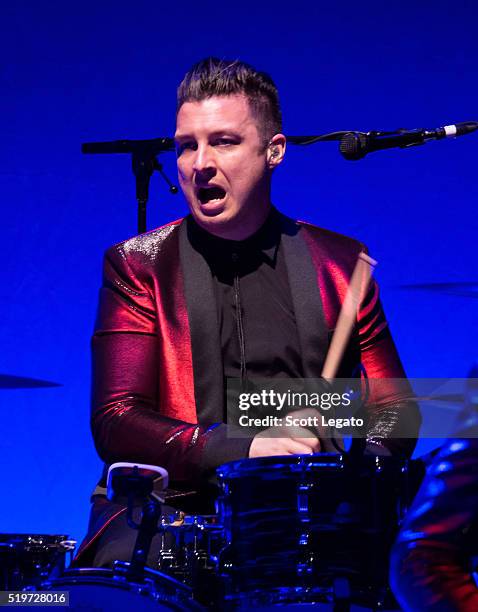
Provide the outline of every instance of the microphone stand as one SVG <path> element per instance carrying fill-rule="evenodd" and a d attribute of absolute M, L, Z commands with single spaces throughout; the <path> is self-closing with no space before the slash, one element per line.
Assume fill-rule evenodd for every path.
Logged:
<path fill-rule="evenodd" d="M 147 204 L 149 197 L 149 185 L 151 177 L 154 171 L 158 171 L 169 187 L 169 191 L 173 194 L 178 193 L 178 189 L 169 179 L 163 170 L 163 166 L 156 157 L 161 153 L 168 151 L 174 151 L 174 141 L 170 138 L 158 138 L 145 140 L 119 140 L 107 142 L 93 142 L 83 143 L 81 149 L 83 154 L 105 154 L 128 153 L 132 155 L 132 168 L 136 183 L 136 197 L 138 206 L 137 217 L 138 234 L 146 232 L 147 228 Z"/>
<path fill-rule="evenodd" d="M 339 151 L 345 159 L 354 161 L 363 158 L 368 152 L 394 147 L 406 147 L 424 143 L 430 139 L 439 139 L 449 136 L 457 136 L 469 133 L 478 129 L 478 122 L 463 122 L 433 130 L 405 130 L 401 129 L 396 132 L 383 132 L 375 131 L 366 133 L 348 130 L 312 136 L 287 136 L 287 141 L 292 144 L 304 146 L 326 141 L 340 141 Z M 175 150 L 174 139 L 167 137 L 139 140 L 120 140 L 105 142 L 91 142 L 82 144 L 82 152 L 86 154 L 98 154 L 128 153 L 132 154 L 132 166 L 136 181 L 136 197 L 138 204 L 138 233 L 144 233 L 146 229 L 146 211 L 149 194 L 149 182 L 154 170 L 158 171 L 168 185 L 171 193 L 176 194 L 178 189 L 168 178 L 156 156 L 162 152 Z"/>
<path fill-rule="evenodd" d="M 151 176 L 155 170 L 159 172 L 169 187 L 170 192 L 175 195 L 179 189 L 173 185 L 163 170 L 163 166 L 156 157 L 156 156 L 146 149 L 132 153 L 132 167 L 136 180 L 136 197 L 138 205 L 138 214 L 137 218 L 138 234 L 146 233 L 147 227 L 147 204 L 149 197 L 149 184 Z"/>

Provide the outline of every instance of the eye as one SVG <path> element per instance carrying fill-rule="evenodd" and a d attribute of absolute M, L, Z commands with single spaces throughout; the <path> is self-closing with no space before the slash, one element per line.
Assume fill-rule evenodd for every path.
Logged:
<path fill-rule="evenodd" d="M 213 144 L 216 146 L 229 146 L 238 144 L 237 140 L 233 138 L 224 136 L 225 137 L 220 137 L 215 140 Z"/>
<path fill-rule="evenodd" d="M 176 143 L 176 152 L 177 156 L 181 155 L 185 150 L 194 150 L 197 148 L 197 144 L 193 141 L 187 141 L 180 143 Z"/>

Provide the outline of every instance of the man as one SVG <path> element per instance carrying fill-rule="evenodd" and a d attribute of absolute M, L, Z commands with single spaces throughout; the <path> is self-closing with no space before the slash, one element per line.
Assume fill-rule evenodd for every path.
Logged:
<path fill-rule="evenodd" d="M 318 452 L 328 444 L 309 431 L 299 428 L 291 437 L 258 435 L 245 439 L 228 438 L 225 420 L 225 378 L 320 378 L 329 342 L 357 257 L 364 247 L 355 240 L 283 217 L 270 205 L 271 176 L 284 157 L 286 147 L 276 86 L 268 76 L 245 64 L 208 58 L 191 68 L 178 89 L 176 138 L 179 181 L 192 215 L 109 249 L 105 258 L 104 281 L 93 343 L 93 390 L 92 429 L 98 453 L 107 464 L 121 460 L 161 465 L 168 470 L 173 491 L 167 501 L 183 509 L 192 491 L 211 502 L 207 482 L 221 463 L 241 458 Z M 361 365 L 371 378 L 403 378 L 404 374 L 381 308 L 376 285 L 372 284 L 360 308 L 356 329 L 338 374 L 348 376 Z M 410 454 L 414 440 L 398 440 L 400 421 L 408 418 L 411 432 L 419 427 L 415 405 L 406 403 L 398 389 L 386 386 L 371 400 L 368 446 L 380 454 Z M 122 551 L 109 545 L 126 537 L 124 509 L 106 501 L 102 486 L 95 491 L 89 533 L 80 550 L 79 561 L 106 564 L 119 555 L 129 556 L 132 543 Z"/>

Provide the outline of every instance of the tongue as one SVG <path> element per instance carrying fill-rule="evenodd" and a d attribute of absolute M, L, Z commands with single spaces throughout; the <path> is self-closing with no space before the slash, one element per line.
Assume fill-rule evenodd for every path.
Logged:
<path fill-rule="evenodd" d="M 221 188 L 217 187 L 213 187 L 211 188 L 201 188 L 199 191 L 199 197 L 202 203 L 206 203 L 212 200 L 218 199 L 222 199 L 225 195 L 225 191 Z"/>

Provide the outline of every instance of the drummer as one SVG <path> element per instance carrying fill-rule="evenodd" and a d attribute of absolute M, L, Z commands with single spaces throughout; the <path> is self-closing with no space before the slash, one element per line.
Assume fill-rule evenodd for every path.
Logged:
<path fill-rule="evenodd" d="M 357 256 L 366 248 L 356 240 L 283 216 L 271 202 L 272 179 L 287 152 L 277 89 L 269 75 L 241 62 L 206 58 L 189 69 L 178 88 L 175 138 L 179 181 L 190 210 L 189 216 L 111 247 L 105 254 L 103 283 L 92 346 L 93 358 L 92 430 L 97 450 L 103 462 L 130 461 L 163 466 L 169 471 L 171 487 L 167 503 L 174 507 L 210 512 L 214 495 L 208 483 L 218 465 L 237 459 L 322 452 L 330 449 L 330 442 L 316 429 L 297 427 L 292 434 L 270 429 L 235 439 L 228 430 L 225 403 L 225 380 L 319 378 Z M 342 378 L 364 369 L 369 378 L 403 379 L 405 375 L 379 301 L 377 285 L 372 282 L 359 307 L 356 324 L 338 373 Z M 367 407 L 366 452 L 385 455 L 410 456 L 420 421 L 416 408 L 393 384 L 371 399 Z M 95 491 L 88 535 L 81 548 L 78 563 L 108 566 L 115 559 L 130 559 L 135 534 L 126 526 L 124 507 L 106 501 L 103 478 Z M 405 421 L 410 439 L 401 438 Z M 154 545 L 149 560 L 154 565 Z"/>

